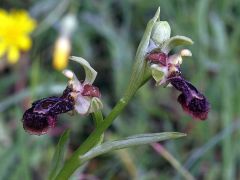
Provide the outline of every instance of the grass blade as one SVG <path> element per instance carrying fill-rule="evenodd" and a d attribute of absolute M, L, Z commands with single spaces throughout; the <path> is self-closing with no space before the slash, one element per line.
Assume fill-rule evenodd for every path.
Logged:
<path fill-rule="evenodd" d="M 81 163 L 85 162 L 97 156 L 116 150 L 120 149 L 127 148 L 134 146 L 152 143 L 169 139 L 172 139 L 179 138 L 187 135 L 183 133 L 173 132 L 165 132 L 163 133 L 159 133 L 145 134 L 141 134 L 133 136 L 131 136 L 122 140 L 113 141 L 104 143 L 95 147 L 80 157 Z"/>
<path fill-rule="evenodd" d="M 68 142 L 69 138 L 70 131 L 68 130 L 64 132 L 60 138 L 60 139 L 57 145 L 52 161 L 51 168 L 50 172 L 49 177 L 50 180 L 55 178 L 55 177 L 62 165 L 64 156 L 67 146 L 66 146 Z"/>

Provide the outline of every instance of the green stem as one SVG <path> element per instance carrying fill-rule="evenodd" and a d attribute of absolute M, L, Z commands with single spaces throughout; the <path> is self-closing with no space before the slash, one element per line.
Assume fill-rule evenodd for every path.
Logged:
<path fill-rule="evenodd" d="M 88 151 L 93 147 L 94 147 L 99 139 L 99 138 L 104 132 L 112 123 L 117 116 L 121 113 L 128 103 L 137 90 L 129 96 L 128 92 L 127 94 L 126 92 L 127 96 L 120 99 L 119 101 L 108 116 L 101 122 L 101 126 L 98 121 L 98 126 L 83 143 L 73 154 L 70 158 L 65 164 L 63 168 L 57 176 L 55 180 L 68 179 L 81 164 L 81 162 L 79 158 L 80 156 Z M 92 115 L 95 117 L 93 118 L 99 117 L 99 113 Z M 144 79 L 144 84 L 146 81 L 146 79 Z M 141 83 L 140 87 L 143 85 Z"/>
<path fill-rule="evenodd" d="M 94 146 L 101 135 L 112 123 L 115 118 L 119 115 L 129 102 L 130 98 L 128 99 L 122 98 L 116 105 L 111 112 L 105 119 L 99 127 L 93 131 L 90 135 L 84 142 L 73 154 L 70 158 L 65 164 L 63 168 L 60 172 L 56 178 L 57 180 L 64 179 L 68 179 L 81 164 L 79 157 L 81 155 L 85 153 L 91 149 Z"/>

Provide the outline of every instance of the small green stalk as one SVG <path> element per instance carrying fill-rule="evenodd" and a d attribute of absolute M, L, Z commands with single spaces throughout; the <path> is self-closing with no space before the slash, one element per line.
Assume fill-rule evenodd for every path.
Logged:
<path fill-rule="evenodd" d="M 147 63 L 145 60 L 146 53 L 148 52 L 148 48 L 150 41 L 151 36 L 154 25 L 157 21 L 159 19 L 160 11 L 160 7 L 159 7 L 156 12 L 153 18 L 148 22 L 145 32 L 137 50 L 135 58 L 135 63 L 132 70 L 132 73 L 129 84 L 124 96 L 125 97 L 128 99 L 132 97 L 136 92 L 139 88 L 143 82 L 143 81 L 145 78 L 147 70 Z"/>
<path fill-rule="evenodd" d="M 92 148 L 99 142 L 99 138 L 112 123 L 116 117 L 120 114 L 137 91 L 142 85 L 146 83 L 150 76 L 147 70 L 147 64 L 145 60 L 146 53 L 147 53 L 151 35 L 153 27 L 159 18 L 160 9 L 159 7 L 154 17 L 149 21 L 145 32 L 138 48 L 135 59 L 135 63 L 133 67 L 132 74 L 129 83 L 128 87 L 125 92 L 123 98 L 121 98 L 110 113 L 101 123 L 97 122 L 95 123 L 97 124 L 96 128 L 83 143 L 73 154 L 66 162 L 61 170 L 55 179 L 60 180 L 64 179 L 68 179 L 81 164 L 81 162 L 79 157 L 90 150 Z M 98 117 L 99 115 L 97 112 L 93 117 Z"/>
<path fill-rule="evenodd" d="M 122 98 L 117 104 L 111 112 L 105 119 L 98 128 L 96 128 L 84 142 L 73 154 L 70 158 L 65 164 L 63 168 L 57 176 L 56 178 L 57 180 L 68 179 L 81 164 L 80 159 L 79 161 L 79 156 L 85 153 L 95 146 L 100 137 L 104 132 L 112 123 L 115 118 L 119 115 L 129 102 Z"/>

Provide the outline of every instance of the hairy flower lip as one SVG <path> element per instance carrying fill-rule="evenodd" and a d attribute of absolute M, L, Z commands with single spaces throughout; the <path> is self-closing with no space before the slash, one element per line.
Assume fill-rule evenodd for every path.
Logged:
<path fill-rule="evenodd" d="M 34 113 L 33 107 L 29 109 L 24 113 L 22 121 L 23 121 L 23 127 L 25 130 L 27 132 L 34 135 L 42 135 L 47 133 L 50 128 L 54 128 L 56 124 L 57 116 L 51 115 L 47 115 L 35 112 Z"/>
<path fill-rule="evenodd" d="M 36 113 L 48 115 L 56 115 L 67 112 L 73 109 L 73 102 L 74 102 L 70 97 L 65 99 L 60 97 L 50 97 L 46 98 L 36 101 L 32 104 L 34 114 L 35 113 Z"/>
<path fill-rule="evenodd" d="M 187 81 L 181 76 L 174 76 L 176 77 L 172 77 L 168 78 L 168 82 L 170 82 L 177 90 L 181 92 L 181 93 L 178 98 L 178 101 L 181 105 L 184 111 L 191 115 L 195 118 L 198 119 L 203 120 L 207 119 L 210 106 L 207 100 L 204 95 L 199 92 L 196 87 L 194 87 L 191 83 Z"/>
<path fill-rule="evenodd" d="M 209 110 L 210 109 L 209 104 L 206 99 L 206 98 L 201 99 L 195 98 L 193 98 L 187 105 L 186 98 L 183 93 L 179 95 L 178 100 L 178 101 L 181 105 L 184 111 L 189 114 L 194 118 L 202 120 L 206 120 L 208 118 L 208 114 Z"/>
<path fill-rule="evenodd" d="M 23 121 L 23 127 L 28 133 L 38 135 L 46 134 L 50 128 L 54 128 L 56 124 L 57 120 L 57 115 L 63 113 L 65 113 L 74 109 L 74 101 L 72 96 L 71 95 L 72 90 L 71 87 L 67 87 L 64 91 L 62 96 L 60 97 L 50 97 L 41 99 L 36 101 L 32 103 L 32 107 L 25 111 L 22 121 Z"/>

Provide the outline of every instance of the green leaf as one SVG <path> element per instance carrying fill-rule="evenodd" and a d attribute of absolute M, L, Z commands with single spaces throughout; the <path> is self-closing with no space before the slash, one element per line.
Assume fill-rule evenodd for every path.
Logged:
<path fill-rule="evenodd" d="M 156 12 L 154 16 L 148 23 L 145 31 L 137 50 L 135 58 L 135 63 L 134 63 L 131 77 L 130 81 L 128 85 L 127 91 L 125 93 L 125 97 L 128 101 L 131 98 L 141 84 L 143 80 L 145 71 L 147 66 L 147 62 L 145 60 L 146 53 L 148 52 L 149 42 L 150 44 L 150 39 L 152 32 L 152 30 L 155 24 L 159 18 L 160 14 L 160 7 L 159 7 Z"/>
<path fill-rule="evenodd" d="M 174 36 L 172 37 L 164 43 L 162 49 L 161 47 L 161 51 L 167 54 L 171 51 L 174 47 L 184 45 L 192 45 L 193 43 L 193 42 L 190 38 L 183 36 Z"/>
<path fill-rule="evenodd" d="M 120 149 L 127 148 L 134 146 L 152 143 L 169 139 L 172 139 L 179 138 L 187 135 L 183 133 L 173 132 L 165 132 L 163 133 L 158 133 L 144 134 L 134 135 L 136 136 L 131 136 L 125 139 L 109 142 L 104 143 L 95 147 L 80 157 L 81 164 L 97 156 L 116 150 Z"/>
<path fill-rule="evenodd" d="M 60 138 L 59 142 L 58 143 L 52 160 L 50 174 L 49 173 L 49 178 L 48 178 L 49 180 L 54 179 L 61 167 L 62 167 L 64 155 L 67 148 L 67 146 L 69 138 L 70 131 L 68 130 L 66 130 L 62 135 Z"/>
<path fill-rule="evenodd" d="M 79 63 L 82 65 L 85 71 L 85 81 L 83 82 L 90 84 L 92 84 L 96 78 L 97 74 L 97 73 L 90 65 L 86 60 L 80 57 L 73 56 L 72 55 L 69 59 Z"/>

